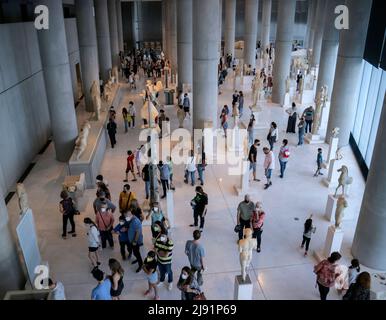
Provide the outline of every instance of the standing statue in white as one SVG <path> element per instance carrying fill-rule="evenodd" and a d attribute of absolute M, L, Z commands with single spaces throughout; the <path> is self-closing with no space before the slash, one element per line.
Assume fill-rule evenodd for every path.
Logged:
<path fill-rule="evenodd" d="M 342 221 L 344 216 L 344 212 L 347 207 L 348 207 L 348 203 L 344 195 L 341 195 L 338 199 L 335 214 L 335 227 L 336 229 L 340 229 L 340 225 Z"/>
<path fill-rule="evenodd" d="M 96 80 L 94 80 L 90 90 L 91 95 L 94 109 L 95 115 L 95 120 L 97 121 L 100 119 L 101 103 L 99 86 Z"/>
<path fill-rule="evenodd" d="M 82 127 L 79 135 L 75 143 L 75 151 L 77 152 L 76 159 L 77 160 L 79 160 L 82 155 L 87 147 L 89 132 L 91 128 L 91 126 L 89 122 L 87 120 Z"/>
<path fill-rule="evenodd" d="M 316 101 L 316 107 L 314 119 L 312 127 L 312 133 L 313 135 L 317 135 L 319 131 L 321 123 L 322 116 L 324 107 L 327 100 L 327 86 L 325 85 L 323 86 L 322 86 L 318 94 L 315 103 Z"/>
<path fill-rule="evenodd" d="M 332 138 L 337 138 L 339 134 L 340 130 L 341 129 L 337 127 L 333 129 L 331 134 L 332 136 Z"/>
<path fill-rule="evenodd" d="M 16 188 L 16 192 L 19 199 L 19 207 L 21 211 L 20 214 L 24 214 L 29 209 L 28 198 L 24 185 L 25 184 L 19 183 L 18 183 Z"/>
<path fill-rule="evenodd" d="M 240 261 L 242 276 L 243 281 L 245 282 L 247 273 L 246 271 L 248 267 L 249 267 L 252 259 L 252 252 L 257 249 L 257 240 L 253 238 L 252 237 L 253 233 L 252 229 L 248 228 L 244 230 L 244 239 L 240 240 L 239 243 Z"/>
<path fill-rule="evenodd" d="M 337 195 L 337 193 L 340 187 L 342 187 L 342 195 L 345 195 L 345 187 L 353 183 L 353 178 L 348 176 L 348 170 L 347 166 L 343 165 L 339 170 L 336 171 L 341 172 L 340 176 L 338 180 L 339 185 L 338 186 L 336 189 L 334 197 L 338 196 Z"/>

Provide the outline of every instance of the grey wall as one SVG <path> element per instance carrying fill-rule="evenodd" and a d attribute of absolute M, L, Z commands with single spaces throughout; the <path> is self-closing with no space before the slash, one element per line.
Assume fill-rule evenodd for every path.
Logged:
<path fill-rule="evenodd" d="M 80 63 L 80 57 L 78 37 L 77 29 L 76 18 L 69 18 L 65 20 L 65 24 L 67 44 L 69 58 L 69 62 L 71 71 L 71 76 L 73 89 L 74 99 L 75 103 L 78 99 L 77 94 L 78 89 L 77 88 L 76 63 Z"/>
<path fill-rule="evenodd" d="M 0 24 L 0 138 L 0 162 L 4 172 L 5 190 L 9 191 L 47 141 L 51 133 L 49 114 L 44 81 L 36 31 L 32 23 L 16 23 L 14 24 Z"/>

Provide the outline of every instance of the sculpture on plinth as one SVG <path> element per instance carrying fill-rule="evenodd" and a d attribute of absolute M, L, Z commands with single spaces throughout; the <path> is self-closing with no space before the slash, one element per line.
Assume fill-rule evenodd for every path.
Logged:
<path fill-rule="evenodd" d="M 257 240 L 253 238 L 252 237 L 253 233 L 252 229 L 248 228 L 247 227 L 244 231 L 244 239 L 239 240 L 240 263 L 241 266 L 242 278 L 244 282 L 246 281 L 247 271 L 247 269 L 250 265 L 252 258 L 252 252 L 257 249 Z"/>
<path fill-rule="evenodd" d="M 325 85 L 323 86 L 322 86 L 317 96 L 316 103 L 316 107 L 314 119 L 312 127 L 312 133 L 313 135 L 317 135 L 319 131 L 321 123 L 322 116 L 324 107 L 327 100 L 327 86 Z"/>
<path fill-rule="evenodd" d="M 348 170 L 347 166 L 343 165 L 339 170 L 336 171 L 341 172 L 340 176 L 338 180 L 338 186 L 336 189 L 334 197 L 338 196 L 337 195 L 337 193 L 340 187 L 342 188 L 342 195 L 345 195 L 345 187 L 353 183 L 353 178 L 348 176 Z"/>
<path fill-rule="evenodd" d="M 342 196 L 339 196 L 335 213 L 335 227 L 336 229 L 340 229 L 340 225 L 342 221 L 344 216 L 344 212 L 347 207 L 348 207 L 348 203 L 344 195 L 340 195 Z"/>
<path fill-rule="evenodd" d="M 24 214 L 29 208 L 28 200 L 28 196 L 25 189 L 24 184 L 20 183 L 18 183 L 16 188 L 16 192 L 18 197 L 18 200 L 20 211 L 21 209 L 20 214 Z"/>
<path fill-rule="evenodd" d="M 335 160 L 339 160 L 343 159 L 342 148 L 338 148 L 336 151 L 335 156 Z"/>
<path fill-rule="evenodd" d="M 110 78 L 104 86 L 104 90 L 103 97 L 104 95 L 104 100 L 108 103 L 112 94 L 112 83 Z"/>
<path fill-rule="evenodd" d="M 93 107 L 95 114 L 95 119 L 97 122 L 100 118 L 101 105 L 100 92 L 99 86 L 96 80 L 94 80 L 90 90 L 91 98 L 92 96 Z"/>
<path fill-rule="evenodd" d="M 141 117 L 141 118 L 144 122 L 143 128 L 155 128 L 159 133 L 160 129 L 156 123 L 156 118 L 157 118 L 159 114 L 157 110 L 151 100 L 147 92 L 146 91 L 145 100 L 143 106 L 140 111 Z"/>
<path fill-rule="evenodd" d="M 87 120 L 82 127 L 79 135 L 75 143 L 76 159 L 77 160 L 79 160 L 82 155 L 83 154 L 87 147 L 89 132 L 91 128 L 91 126 L 89 122 Z"/>
<path fill-rule="evenodd" d="M 263 87 L 263 82 L 261 77 L 260 77 L 257 73 L 252 82 L 253 100 L 253 106 L 256 106 L 258 101 L 260 100 L 260 93 Z"/>
<path fill-rule="evenodd" d="M 340 130 L 341 129 L 337 127 L 333 129 L 331 133 L 331 137 L 333 138 L 337 138 L 339 134 Z"/>
<path fill-rule="evenodd" d="M 119 79 L 119 74 L 118 69 L 115 65 L 112 70 L 112 75 L 114 78 L 114 82 L 112 83 L 118 83 Z"/>

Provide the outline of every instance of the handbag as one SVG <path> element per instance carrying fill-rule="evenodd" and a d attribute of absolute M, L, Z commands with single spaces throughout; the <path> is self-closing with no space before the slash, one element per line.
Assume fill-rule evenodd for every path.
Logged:
<path fill-rule="evenodd" d="M 196 295 L 195 296 L 193 299 L 194 300 L 207 300 L 203 292 L 200 293 Z"/>
<path fill-rule="evenodd" d="M 238 233 L 242 230 L 242 226 L 240 225 L 236 225 L 234 229 L 235 234 L 236 233 Z"/>

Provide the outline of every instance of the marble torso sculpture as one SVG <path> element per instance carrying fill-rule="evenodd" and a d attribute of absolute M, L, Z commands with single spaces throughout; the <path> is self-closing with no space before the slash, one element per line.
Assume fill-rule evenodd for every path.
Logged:
<path fill-rule="evenodd" d="M 28 198 L 24 185 L 22 183 L 18 183 L 16 188 L 16 192 L 19 200 L 19 207 L 21 211 L 20 214 L 23 214 L 29 209 Z"/>
<path fill-rule="evenodd" d="M 348 176 L 348 170 L 347 166 L 343 165 L 339 170 L 336 171 L 341 172 L 340 176 L 338 180 L 339 185 L 338 186 L 336 189 L 334 197 L 335 195 L 335 198 L 340 187 L 342 187 L 342 195 L 345 195 L 345 187 L 348 185 L 352 184 L 353 180 L 353 178 Z"/>
<path fill-rule="evenodd" d="M 319 131 L 321 123 L 321 120 L 323 111 L 323 107 L 324 109 L 327 98 L 327 86 L 323 85 L 325 86 L 322 86 L 317 96 L 316 103 L 316 107 L 314 119 L 312 127 L 312 133 L 313 135 L 317 135 Z"/>
<path fill-rule="evenodd" d="M 112 83 L 118 83 L 119 75 L 118 69 L 115 65 L 115 67 L 113 67 L 112 71 L 112 75 L 114 78 L 114 82 Z"/>
<path fill-rule="evenodd" d="M 348 203 L 344 195 L 341 195 L 338 199 L 335 214 L 335 228 L 339 229 L 340 227 L 340 225 L 344 216 L 344 212 L 347 207 L 348 207 Z"/>
<path fill-rule="evenodd" d="M 263 87 L 263 81 L 257 73 L 252 83 L 253 97 L 253 106 L 256 106 L 257 103 L 260 99 L 260 93 Z"/>
<path fill-rule="evenodd" d="M 339 134 L 340 131 L 341 130 L 337 127 L 333 129 L 331 133 L 332 137 L 333 138 L 337 138 Z"/>
<path fill-rule="evenodd" d="M 83 126 L 82 125 L 81 131 L 75 143 L 75 149 L 77 153 L 76 158 L 76 160 L 79 160 L 80 156 L 81 157 L 85 150 L 87 146 L 89 133 L 91 127 L 88 121 L 86 121 Z"/>
<path fill-rule="evenodd" d="M 94 109 L 95 113 L 95 117 L 97 121 L 100 119 L 101 103 L 99 87 L 97 81 L 94 80 L 90 90 L 91 95 Z"/>
<path fill-rule="evenodd" d="M 105 85 L 104 88 L 104 98 L 106 102 L 109 102 L 110 97 L 112 93 L 112 83 L 110 79 L 109 79 Z"/>
<path fill-rule="evenodd" d="M 250 265 L 252 258 L 252 252 L 257 249 L 257 240 L 253 238 L 252 237 L 252 229 L 248 228 L 244 230 L 244 239 L 240 240 L 239 243 L 240 261 L 242 276 L 243 281 L 247 280 L 246 279 L 246 270 Z"/>

